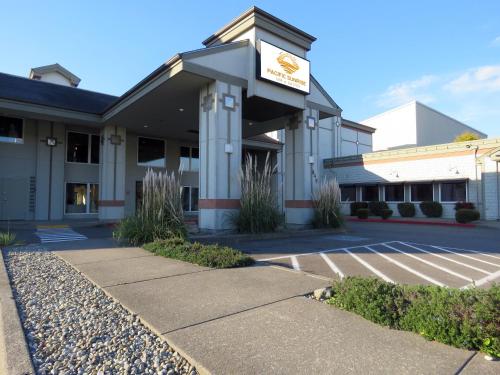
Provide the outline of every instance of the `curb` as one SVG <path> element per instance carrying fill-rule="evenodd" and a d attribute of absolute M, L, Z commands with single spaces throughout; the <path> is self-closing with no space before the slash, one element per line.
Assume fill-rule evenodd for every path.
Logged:
<path fill-rule="evenodd" d="M 470 228 L 475 228 L 478 226 L 475 224 L 466 224 L 450 222 L 430 221 L 409 220 L 387 219 L 379 219 L 373 218 L 361 219 L 352 217 L 345 220 L 352 222 L 365 222 L 384 223 L 403 224 L 418 225 L 441 226 L 455 227 Z"/>
<path fill-rule="evenodd" d="M 15 300 L 13 296 L 3 257 L 3 251 L 0 250 L 0 346 L 0 372 L 3 374 L 11 374 L 15 375 L 26 374 L 35 374 L 28 347 L 18 312 Z"/>

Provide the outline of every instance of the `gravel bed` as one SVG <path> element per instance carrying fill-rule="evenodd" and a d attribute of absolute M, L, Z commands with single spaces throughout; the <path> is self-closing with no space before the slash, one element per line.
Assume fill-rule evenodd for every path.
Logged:
<path fill-rule="evenodd" d="M 142 324 L 136 315 L 129 312 L 102 291 L 81 274 L 51 252 L 29 249 L 14 249 L 6 254 L 5 260 L 33 361 L 38 374 L 167 374 L 197 374 L 196 369 L 177 353 L 164 341 Z"/>

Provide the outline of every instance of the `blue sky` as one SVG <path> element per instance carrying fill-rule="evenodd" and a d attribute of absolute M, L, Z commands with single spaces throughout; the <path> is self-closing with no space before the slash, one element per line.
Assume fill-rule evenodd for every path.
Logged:
<path fill-rule="evenodd" d="M 58 62 L 82 78 L 81 88 L 120 95 L 177 52 L 200 48 L 202 40 L 252 5 L 256 5 L 317 37 L 308 58 L 312 61 L 311 70 L 344 111 L 344 117 L 359 121 L 415 98 L 492 136 L 500 136 L 500 0 L 466 1 L 461 0 L 419 1 L 220 1 L 205 3 L 197 1 L 43 1 L 3 1 L 0 28 L 0 44 L 2 48 L 0 71 L 25 76 L 32 67 Z"/>

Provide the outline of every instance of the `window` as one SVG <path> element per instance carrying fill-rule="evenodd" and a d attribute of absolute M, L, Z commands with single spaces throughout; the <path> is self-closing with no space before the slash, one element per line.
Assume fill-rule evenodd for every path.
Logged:
<path fill-rule="evenodd" d="M 379 201 L 379 192 L 378 185 L 365 185 L 367 186 L 362 186 L 362 201 Z"/>
<path fill-rule="evenodd" d="M 162 168 L 165 167 L 165 144 L 164 140 L 147 138 L 142 137 L 138 137 L 138 165 L 142 166 L 153 167 L 158 167 Z"/>
<path fill-rule="evenodd" d="M 385 201 L 392 202 L 403 202 L 404 200 L 404 185 L 402 184 L 388 184 L 390 185 L 385 185 Z"/>
<path fill-rule="evenodd" d="M 432 201 L 433 199 L 433 184 L 431 183 L 422 183 L 418 184 L 412 184 L 411 187 L 411 201 L 415 202 L 428 201 Z"/>
<path fill-rule="evenodd" d="M 180 167 L 179 167 L 181 171 L 191 171 L 195 172 L 199 170 L 199 148 L 195 147 L 189 147 L 182 146 L 180 149 Z"/>
<path fill-rule="evenodd" d="M 3 116 L 0 116 L 0 142 L 13 143 L 17 143 L 21 144 L 24 143 L 23 138 L 23 119 Z"/>
<path fill-rule="evenodd" d="M 84 163 L 99 164 L 100 136 L 96 135 L 74 132 L 67 132 L 67 154 L 66 161 L 73 163 Z"/>
<path fill-rule="evenodd" d="M 198 187 L 185 186 L 182 193 L 183 209 L 185 211 L 198 211 L 198 201 L 199 191 Z"/>
<path fill-rule="evenodd" d="M 98 213 L 98 201 L 99 193 L 98 184 L 86 183 L 66 183 L 66 214 L 81 214 Z"/>
<path fill-rule="evenodd" d="M 456 182 L 445 182 L 441 183 L 440 191 L 441 201 L 444 202 L 450 202 L 467 201 L 467 190 L 465 181 L 458 181 Z"/>
<path fill-rule="evenodd" d="M 344 202 L 354 202 L 357 200 L 356 191 L 356 186 L 354 185 L 342 185 L 340 186 L 341 190 L 341 200 Z"/>

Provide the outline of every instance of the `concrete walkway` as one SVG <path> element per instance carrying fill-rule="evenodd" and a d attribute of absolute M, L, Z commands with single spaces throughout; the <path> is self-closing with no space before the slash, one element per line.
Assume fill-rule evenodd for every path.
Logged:
<path fill-rule="evenodd" d="M 97 248 L 94 243 L 89 250 L 64 250 L 60 245 L 57 254 L 81 271 L 124 305 L 137 314 L 202 371 L 218 374 L 258 374 L 262 373 L 305 374 L 315 373 L 428 374 L 500 374 L 500 363 L 491 363 L 482 359 L 482 355 L 433 342 L 428 342 L 413 333 L 395 331 L 373 324 L 355 315 L 303 297 L 305 293 L 326 285 L 327 281 L 300 273 L 266 266 L 239 269 L 215 270 L 154 256 L 139 248 Z"/>

